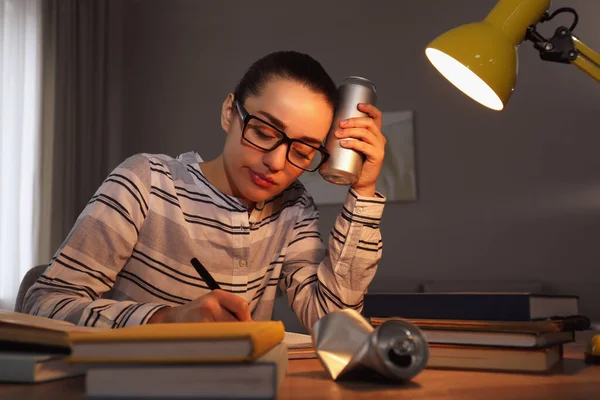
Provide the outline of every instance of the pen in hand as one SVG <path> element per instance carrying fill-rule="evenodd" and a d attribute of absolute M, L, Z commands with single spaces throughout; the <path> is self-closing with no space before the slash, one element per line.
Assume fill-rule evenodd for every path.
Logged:
<path fill-rule="evenodd" d="M 192 258 L 190 261 L 199 276 L 207 285 L 210 291 L 184 304 L 173 306 L 160 308 L 149 318 L 148 323 L 174 323 L 197 322 L 223 322 L 252 321 L 251 313 L 249 304 L 241 297 L 229 291 L 218 290 L 220 286 L 198 259 Z"/>
<path fill-rule="evenodd" d="M 208 271 L 197 258 L 192 258 L 190 262 L 201 278 L 207 285 L 211 293 L 206 294 L 180 307 L 188 308 L 194 310 L 195 318 L 197 318 L 197 313 L 203 313 L 205 320 L 213 322 L 244 321 L 252 321 L 249 305 L 244 299 L 231 292 L 220 290 L 221 288 Z M 206 302 L 211 305 L 206 307 L 202 306 Z"/>
<path fill-rule="evenodd" d="M 220 285 L 215 281 L 208 271 L 200 262 L 197 258 L 192 258 L 191 263 L 196 271 L 200 276 L 207 284 L 210 290 L 214 290 L 221 289 Z"/>

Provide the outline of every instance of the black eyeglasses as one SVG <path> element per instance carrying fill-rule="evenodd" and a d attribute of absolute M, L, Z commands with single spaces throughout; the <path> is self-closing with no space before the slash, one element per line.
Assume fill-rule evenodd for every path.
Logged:
<path fill-rule="evenodd" d="M 329 155 L 323 146 L 314 146 L 297 139 L 291 139 L 281 130 L 269 123 L 254 115 L 247 112 L 240 102 L 236 98 L 235 104 L 242 121 L 242 135 L 243 139 L 252 145 L 266 152 L 272 151 L 283 143 L 288 144 L 286 156 L 288 162 L 296 167 L 306 171 L 312 172 L 316 170 L 327 161 Z"/>

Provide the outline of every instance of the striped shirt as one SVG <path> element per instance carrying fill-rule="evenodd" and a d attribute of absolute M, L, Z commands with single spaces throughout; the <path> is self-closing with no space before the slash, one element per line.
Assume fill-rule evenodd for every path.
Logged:
<path fill-rule="evenodd" d="M 308 331 L 318 319 L 329 312 L 344 308 L 361 309 L 365 292 L 375 273 L 383 249 L 379 226 L 385 200 L 379 193 L 375 198 L 360 197 L 351 189 L 331 231 L 328 246 L 323 243 L 318 230 L 319 215 L 313 200 L 298 180 L 276 197 L 258 204 L 251 212 L 235 198 L 218 191 L 202 174 L 199 164 L 202 160 L 196 152 L 189 152 L 174 158 L 163 155 L 141 154 L 128 158 L 109 175 L 86 206 L 44 273 L 25 295 L 25 313 L 70 321 L 80 325 L 115 328 L 143 324 L 161 307 L 181 305 L 209 292 L 209 288 L 189 262 L 196 256 L 225 291 L 236 293 L 248 302 L 254 320 L 270 320 L 278 286 L 287 295 L 289 304 Z"/>

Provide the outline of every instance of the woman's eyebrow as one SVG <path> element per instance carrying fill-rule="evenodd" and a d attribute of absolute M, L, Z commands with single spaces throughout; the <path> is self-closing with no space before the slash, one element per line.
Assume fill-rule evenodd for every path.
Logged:
<path fill-rule="evenodd" d="M 308 136 L 303 136 L 299 138 L 296 139 L 306 143 L 311 143 L 317 146 L 321 145 L 323 143 L 319 140 Z"/>
<path fill-rule="evenodd" d="M 285 131 L 288 126 L 279 119 L 268 112 L 264 111 L 258 111 L 257 113 L 262 116 L 269 120 L 269 122 L 282 131 Z M 299 140 L 306 142 L 312 143 L 316 145 L 320 145 L 323 143 L 317 139 L 307 136 L 303 136 L 299 138 L 294 139 Z"/>
<path fill-rule="evenodd" d="M 288 126 L 279 119 L 268 112 L 264 111 L 258 111 L 258 115 L 259 114 L 267 118 L 269 121 L 271 123 L 281 130 L 285 130 Z"/>

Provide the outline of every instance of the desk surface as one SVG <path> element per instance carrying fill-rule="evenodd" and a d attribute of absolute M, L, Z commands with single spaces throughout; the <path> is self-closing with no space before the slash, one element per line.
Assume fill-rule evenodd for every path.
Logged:
<path fill-rule="evenodd" d="M 471 399 L 502 400 L 507 399 L 550 400 L 555 399 L 566 400 L 600 400 L 600 365 L 588 366 L 583 361 L 583 345 L 570 345 L 565 347 L 565 358 L 559 368 L 551 375 L 537 375 L 426 369 L 411 381 L 405 384 L 393 384 L 362 382 L 335 382 L 330 379 L 318 360 L 290 360 L 289 365 L 289 372 L 280 389 L 278 399 L 292 399 L 301 398 L 320 399 L 442 399 L 446 400 L 455 399 L 467 400 Z M 85 399 L 83 377 L 77 377 L 41 384 L 32 385 L 0 384 L 0 399 L 17 399 L 21 400 L 53 398 L 66 400 Z"/>

